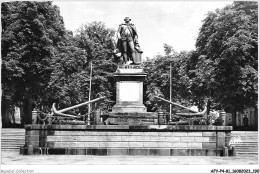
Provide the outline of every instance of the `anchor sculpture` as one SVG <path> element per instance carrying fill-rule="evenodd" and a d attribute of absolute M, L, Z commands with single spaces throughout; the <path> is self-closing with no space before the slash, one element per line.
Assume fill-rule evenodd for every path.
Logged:
<path fill-rule="evenodd" d="M 194 124 L 195 119 L 196 120 L 199 120 L 200 123 L 200 125 L 203 121 L 205 124 L 206 117 L 205 119 L 205 114 L 207 110 L 207 106 L 205 104 L 204 110 L 200 112 L 195 111 L 189 108 L 173 102 L 167 100 L 157 96 L 155 96 L 155 98 L 171 104 L 181 108 L 184 109 L 188 110 L 189 111 L 193 113 L 176 113 L 174 114 L 180 117 L 184 117 L 184 121 L 185 120 L 189 119 L 187 120 L 189 121 L 185 121 L 181 123 L 186 123 L 186 124 L 188 123 L 189 125 Z M 178 124 L 181 122 L 176 122 L 176 124 Z M 199 119 L 197 118 L 199 117 Z"/>
<path fill-rule="evenodd" d="M 90 101 L 79 104 L 66 108 L 59 110 L 58 111 L 55 107 L 55 103 L 54 102 L 52 106 L 53 116 L 54 114 L 57 115 L 67 117 L 69 117 L 78 118 L 82 116 L 78 116 L 67 114 L 65 114 L 63 113 L 73 109 L 83 106 L 88 105 L 90 103 L 92 103 L 100 101 L 105 99 L 107 97 L 101 97 Z"/>
<path fill-rule="evenodd" d="M 207 107 L 205 104 L 204 110 L 200 112 L 195 111 L 189 108 L 173 102 L 167 100 L 157 96 L 154 97 L 156 98 L 163 101 L 174 105 L 179 107 L 190 111 L 190 112 L 194 112 L 192 113 L 174 113 L 177 115 L 186 117 L 185 116 L 191 117 L 189 116 L 199 116 L 204 117 L 202 116 L 206 113 L 207 109 Z"/>
<path fill-rule="evenodd" d="M 104 100 L 107 97 L 101 97 L 93 100 L 82 103 L 66 108 L 59 110 L 56 109 L 55 104 L 54 102 L 51 109 L 51 113 L 48 113 L 48 114 L 41 111 L 36 111 L 36 117 L 38 117 L 39 121 L 42 121 L 44 125 L 45 123 L 46 119 L 48 123 L 51 124 L 56 120 L 59 122 L 57 123 L 63 123 L 70 124 L 68 123 L 78 124 L 82 124 L 86 122 L 78 120 L 81 119 L 85 117 L 87 115 L 78 115 L 64 114 L 66 113 L 63 113 L 71 110 L 77 108 L 93 103 Z"/>

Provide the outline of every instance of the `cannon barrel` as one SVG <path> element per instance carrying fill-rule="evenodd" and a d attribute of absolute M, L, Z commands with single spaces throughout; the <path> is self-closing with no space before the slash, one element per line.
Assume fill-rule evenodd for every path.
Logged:
<path fill-rule="evenodd" d="M 181 105 L 167 100 L 157 96 L 154 97 L 165 102 L 172 104 L 181 108 L 189 110 L 189 111 L 194 113 L 198 113 L 198 112 L 191 109 L 187 107 Z M 200 113 L 199 115 L 201 115 Z"/>

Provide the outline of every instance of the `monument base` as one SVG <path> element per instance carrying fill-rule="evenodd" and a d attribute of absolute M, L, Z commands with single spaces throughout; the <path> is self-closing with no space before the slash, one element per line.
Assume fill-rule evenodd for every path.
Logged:
<path fill-rule="evenodd" d="M 147 108 L 142 104 L 137 105 L 125 104 L 126 105 L 122 104 L 117 104 L 113 106 L 112 111 L 114 113 L 121 113 L 136 112 L 141 112 L 139 113 L 147 112 Z"/>
<path fill-rule="evenodd" d="M 158 113 L 154 112 L 123 112 L 125 113 L 119 112 L 118 113 L 110 112 L 109 115 L 108 119 L 105 121 L 107 125 L 158 125 Z"/>
<path fill-rule="evenodd" d="M 232 126 L 218 126 L 196 125 L 191 126 L 185 125 L 151 125 L 147 126 L 143 125 L 71 125 L 25 125 L 26 135 L 25 145 L 20 149 L 20 153 L 25 155 L 42 154 L 40 155 L 49 154 L 78 155 L 136 155 L 181 156 L 234 156 L 235 148 L 230 146 L 231 134 Z"/>

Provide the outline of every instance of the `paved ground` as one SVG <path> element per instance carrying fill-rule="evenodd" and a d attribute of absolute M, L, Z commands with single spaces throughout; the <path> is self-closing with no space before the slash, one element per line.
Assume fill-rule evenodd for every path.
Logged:
<path fill-rule="evenodd" d="M 87 164 L 110 165 L 129 165 L 174 165 L 255 165 L 259 164 L 258 161 L 258 156 L 254 155 L 243 155 L 232 157 L 225 157 L 203 156 L 177 156 L 179 157 L 174 156 L 168 157 L 170 156 L 94 156 L 72 155 L 42 155 L 44 156 L 36 155 L 28 156 L 20 155 L 16 152 L 12 152 L 2 151 L 1 158 L 1 163 L 7 165 L 39 165 L 43 164 L 50 165 L 69 165 Z"/>
<path fill-rule="evenodd" d="M 229 157 L 199 156 L 147 156 L 94 156 L 72 155 L 47 155 L 43 156 L 37 155 L 28 156 L 20 155 L 16 152 L 6 152 L 6 151 L 1 154 L 2 157 L 1 162 L 1 171 L 3 174 L 18 173 L 28 174 L 39 173 L 108 173 L 151 173 L 149 174 L 159 173 L 223 173 L 223 170 L 228 170 L 228 174 L 234 170 L 247 169 L 252 170 L 259 171 L 258 159 L 257 155 Z M 236 171 L 235 171 L 235 173 L 241 173 Z"/>

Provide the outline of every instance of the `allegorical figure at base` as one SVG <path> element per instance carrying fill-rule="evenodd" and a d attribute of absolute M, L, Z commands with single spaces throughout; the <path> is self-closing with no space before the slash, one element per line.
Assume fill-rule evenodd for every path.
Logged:
<path fill-rule="evenodd" d="M 120 53 L 121 51 L 121 55 L 123 58 L 123 63 L 127 65 L 129 64 L 134 65 L 139 65 L 141 62 L 141 54 L 142 52 L 139 45 L 138 40 L 138 36 L 136 28 L 134 25 L 135 24 L 130 23 L 131 19 L 129 17 L 125 17 L 124 21 L 126 22 L 124 23 L 119 25 L 119 27 L 117 33 L 117 37 L 118 39 L 117 44 L 117 48 Z"/>

